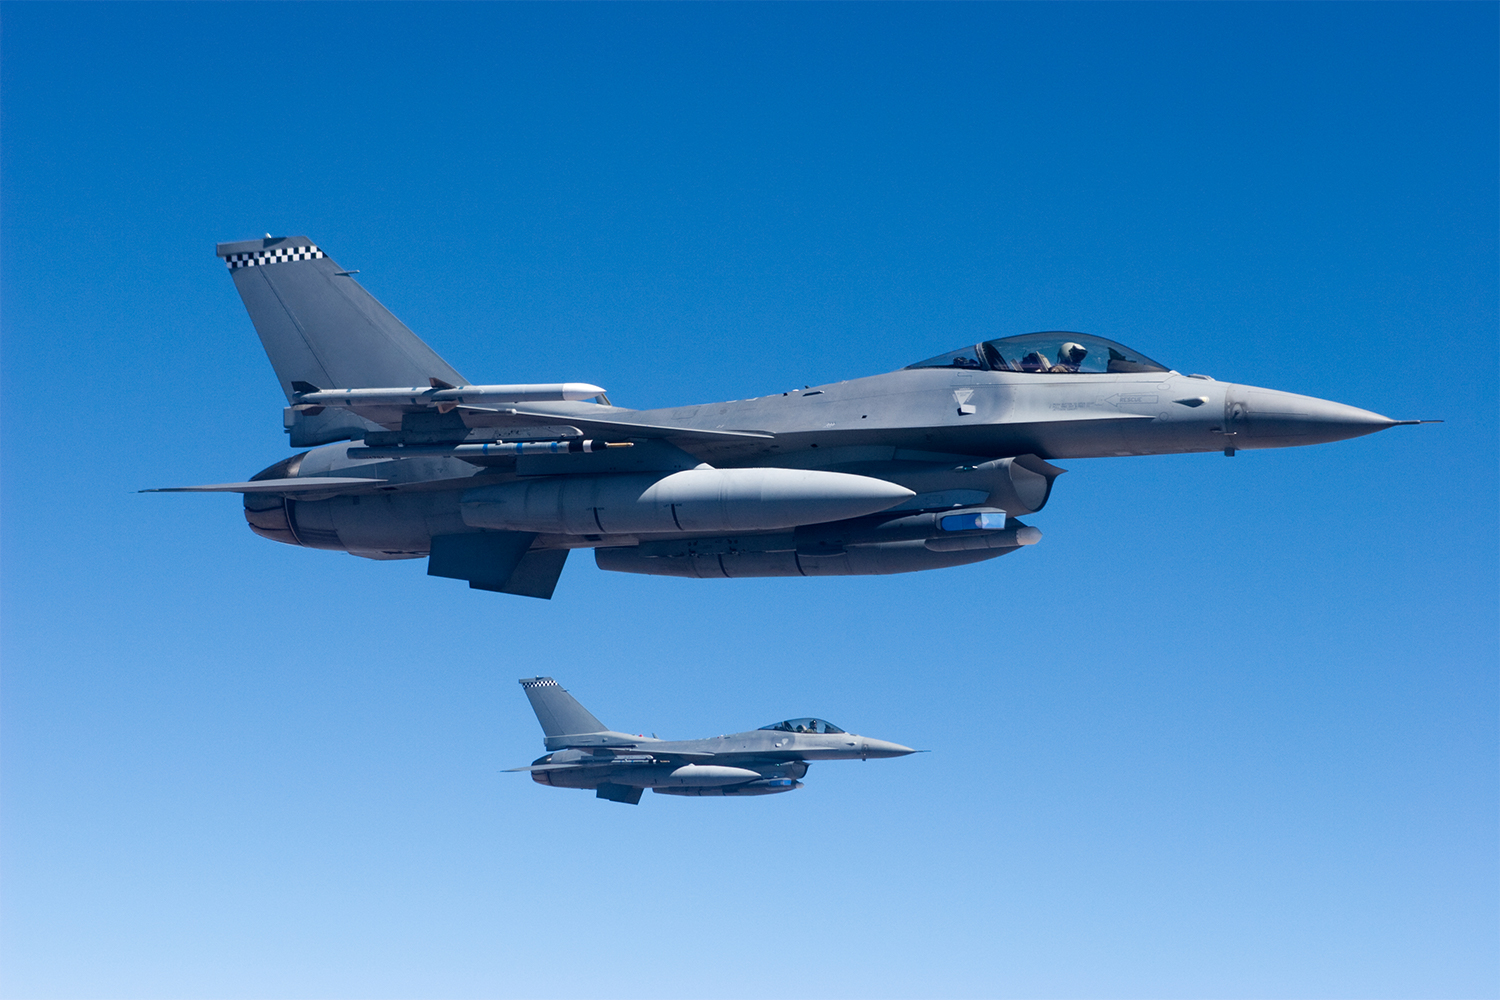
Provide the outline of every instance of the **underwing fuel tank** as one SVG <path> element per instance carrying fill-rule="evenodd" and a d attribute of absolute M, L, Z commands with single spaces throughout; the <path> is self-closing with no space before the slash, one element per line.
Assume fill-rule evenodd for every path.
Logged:
<path fill-rule="evenodd" d="M 956 551 L 935 551 L 919 540 L 852 546 L 844 551 L 831 554 L 808 554 L 795 551 L 742 551 L 658 557 L 642 555 L 638 547 L 610 547 L 594 549 L 596 564 L 600 570 L 648 575 L 706 579 L 770 577 L 887 575 L 966 565 L 1018 551 L 1018 547 L 979 548 Z"/>
<path fill-rule="evenodd" d="M 1005 511 L 986 507 L 907 514 L 894 512 L 839 523 L 803 526 L 792 533 L 642 542 L 633 546 L 595 548 L 596 565 L 606 571 L 692 578 L 883 575 L 959 566 L 997 557 L 1041 541 L 1041 531 L 1008 518 Z"/>
<path fill-rule="evenodd" d="M 694 796 L 749 796 L 771 794 L 791 791 L 803 787 L 802 782 L 789 778 L 766 778 L 765 779 L 728 787 L 654 787 L 653 792 L 667 794 Z"/>
<path fill-rule="evenodd" d="M 767 530 L 852 518 L 883 511 L 915 495 L 913 491 L 881 479 L 835 472 L 773 468 L 720 469 L 699 468 L 674 473 L 552 477 L 478 488 L 462 494 L 462 518 L 469 527 L 577 535 L 675 532 L 694 533 Z"/>
<path fill-rule="evenodd" d="M 611 779 L 617 782 L 634 786 L 667 789 L 709 787 L 756 781 L 763 777 L 759 772 L 745 768 L 732 766 L 687 764 L 679 766 L 666 765 L 641 768 L 636 772 Z"/>

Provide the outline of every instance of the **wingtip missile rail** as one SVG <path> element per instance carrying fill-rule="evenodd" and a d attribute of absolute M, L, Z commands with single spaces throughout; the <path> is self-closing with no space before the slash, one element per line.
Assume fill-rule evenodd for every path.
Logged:
<path fill-rule="evenodd" d="M 483 406 L 503 403 L 581 401 L 604 396 L 606 389 L 587 383 L 447 386 L 325 389 L 301 380 L 291 383 L 293 405 L 311 407 L 359 407 L 382 406 L 449 409 L 461 406 Z"/>
<path fill-rule="evenodd" d="M 544 441 L 487 442 L 452 445 L 413 445 L 349 447 L 345 453 L 350 460 L 379 459 L 395 459 L 421 456 L 430 457 L 450 457 L 460 459 L 483 459 L 527 455 L 596 453 L 609 449 L 631 448 L 635 442 L 574 439 Z"/>

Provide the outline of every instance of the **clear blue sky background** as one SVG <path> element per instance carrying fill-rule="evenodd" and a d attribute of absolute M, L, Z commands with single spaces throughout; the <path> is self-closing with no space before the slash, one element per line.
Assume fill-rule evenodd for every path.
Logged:
<path fill-rule="evenodd" d="M 1497 994 L 1497 7 L 1493 5 L 9 5 L 3 7 L 3 952 L 7 997 L 1479 997 Z M 477 381 L 592 380 L 627 407 L 734 398 L 883 371 L 985 337 L 1064 327 L 1114 338 L 1178 368 L 1448 423 L 1300 450 L 1068 462 L 1032 550 L 968 568 L 888 578 L 696 582 L 605 574 L 575 556 L 551 603 L 472 592 L 423 569 L 277 545 L 250 534 L 234 497 L 135 495 L 137 488 L 240 479 L 287 455 L 276 382 L 212 244 L 266 233 L 310 235 L 461 371 Z M 934 752 L 897 761 L 815 765 L 802 792 L 744 802 L 649 797 L 633 809 L 500 773 L 541 753 L 540 735 L 515 678 L 553 673 L 611 726 L 675 737 L 714 735 L 805 713 Z"/>

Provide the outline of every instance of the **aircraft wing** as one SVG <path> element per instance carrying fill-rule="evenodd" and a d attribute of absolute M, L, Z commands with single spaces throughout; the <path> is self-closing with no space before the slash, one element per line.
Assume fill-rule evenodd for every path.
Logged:
<path fill-rule="evenodd" d="M 639 750 L 638 753 L 645 753 L 657 760 L 666 762 L 677 761 L 691 762 L 709 760 L 717 755 L 705 752 L 660 752 L 648 750 Z"/>
<path fill-rule="evenodd" d="M 628 759 L 617 761 L 613 758 L 606 759 L 582 760 L 556 764 L 546 764 L 506 769 L 505 772 L 540 772 L 588 767 L 610 766 L 616 763 L 641 765 L 645 764 L 682 762 L 688 763 L 708 760 L 716 756 L 712 753 L 700 752 L 658 752 L 629 748 L 607 748 L 621 750 L 616 756 L 628 756 Z"/>
<path fill-rule="evenodd" d="M 598 747 L 591 746 L 586 748 L 595 752 L 606 751 L 614 754 L 615 762 L 622 763 L 649 762 L 671 762 L 675 761 L 690 762 L 708 760 L 713 758 L 716 754 L 705 752 L 668 751 L 657 750 L 637 745 Z M 587 763 L 612 763 L 609 760 Z M 651 758 L 642 762 L 641 758 Z"/>
<path fill-rule="evenodd" d="M 578 428 L 583 433 L 607 436 L 653 438 L 681 441 L 726 442 L 744 441 L 753 442 L 774 440 L 773 433 L 751 430 L 716 430 L 648 424 L 622 420 L 584 417 L 577 414 L 557 414 L 506 408 L 459 407 L 466 425 L 473 427 L 513 427 L 566 425 Z"/>
<path fill-rule="evenodd" d="M 389 430 L 399 430 L 409 415 L 421 412 L 439 418 L 451 415 L 468 428 L 545 428 L 547 433 L 586 433 L 621 437 L 660 438 L 671 440 L 728 442 L 772 440 L 774 435 L 766 431 L 743 429 L 711 429 L 649 424 L 580 412 L 551 412 L 518 405 L 527 401 L 578 401 L 580 393 L 590 389 L 602 394 L 598 387 L 572 383 L 542 386 L 507 386 L 423 389 L 419 387 L 378 389 L 324 390 L 305 382 L 294 382 L 294 403 L 289 412 L 294 439 L 298 422 L 318 417 L 332 407 Z M 512 397 L 488 404 L 474 400 L 496 395 Z"/>

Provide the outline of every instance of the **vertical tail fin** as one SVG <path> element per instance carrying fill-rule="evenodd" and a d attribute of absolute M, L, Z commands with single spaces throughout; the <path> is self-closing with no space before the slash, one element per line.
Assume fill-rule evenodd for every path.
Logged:
<path fill-rule="evenodd" d="M 217 255 L 223 258 L 290 403 L 293 394 L 292 383 L 302 381 L 326 389 L 428 385 L 433 378 L 458 386 L 468 382 L 305 236 L 269 238 L 217 245 Z"/>
<path fill-rule="evenodd" d="M 519 680 L 547 737 L 554 737 L 607 732 L 606 727 L 589 712 L 551 677 L 532 677 Z"/>

